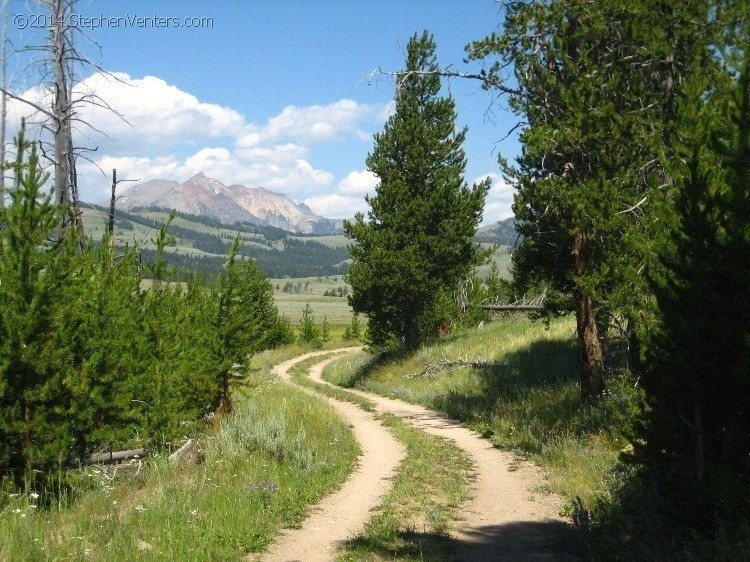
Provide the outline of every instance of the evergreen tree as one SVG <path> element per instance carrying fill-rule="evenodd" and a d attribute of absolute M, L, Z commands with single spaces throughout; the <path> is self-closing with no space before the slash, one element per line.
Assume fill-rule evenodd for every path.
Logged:
<path fill-rule="evenodd" d="M 343 337 L 344 341 L 360 340 L 362 336 L 361 324 L 357 313 L 353 313 L 351 318 L 350 325 L 346 327 Z"/>
<path fill-rule="evenodd" d="M 237 259 L 242 243 L 239 233 L 233 242 L 225 268 L 225 273 L 217 281 L 218 300 L 219 304 L 216 319 L 219 347 L 215 360 L 223 364 L 221 371 L 221 384 L 223 389 L 222 410 L 226 412 L 231 411 L 231 401 L 229 385 L 230 375 L 233 364 L 243 364 L 249 355 L 277 346 L 290 340 L 288 325 L 280 317 L 273 298 L 273 291 L 270 281 L 260 272 L 252 259 Z"/>
<path fill-rule="evenodd" d="M 58 425 L 64 418 L 64 405 L 69 398 L 61 372 L 56 367 L 62 350 L 48 345 L 54 331 L 55 304 L 64 285 L 67 273 L 65 265 L 75 254 L 75 241 L 67 234 L 54 242 L 50 242 L 66 210 L 53 204 L 50 193 L 45 193 L 43 185 L 49 176 L 42 172 L 35 145 L 25 139 L 23 123 L 16 139 L 16 159 L 13 165 L 14 184 L 10 193 L 11 201 L 0 216 L 0 467 L 12 473 L 18 481 L 32 469 L 46 469 L 72 445 L 68 432 L 58 431 Z M 60 408 L 50 408 L 49 404 L 60 404 Z"/>
<path fill-rule="evenodd" d="M 514 279 L 523 291 L 542 286 L 548 290 L 548 314 L 576 312 L 581 400 L 585 403 L 593 401 L 604 391 L 606 339 L 612 322 L 643 320 L 643 310 L 648 308 L 648 289 L 641 271 L 654 254 L 650 228 L 664 221 L 651 212 L 658 186 L 670 183 L 659 163 L 659 153 L 668 158 L 673 154 L 668 141 L 675 135 L 675 110 L 683 77 L 700 61 L 707 76 L 714 71 L 708 42 L 710 5 L 703 0 L 659 4 L 630 0 L 584 4 L 571 0 L 558 1 L 508 4 L 504 30 L 469 46 L 470 58 L 499 57 L 486 74 L 485 87 L 508 91 L 510 107 L 523 117 L 525 125 L 520 137 L 524 148 L 514 167 L 501 160 L 505 173 L 518 186 L 513 208 L 523 240 L 513 259 Z M 503 71 L 510 66 L 517 82 L 510 89 L 503 81 Z"/>
<path fill-rule="evenodd" d="M 331 340 L 330 329 L 330 324 L 327 318 L 328 317 L 324 317 L 320 327 L 320 340 L 322 343 L 326 343 Z"/>
<path fill-rule="evenodd" d="M 683 135 L 680 144 L 683 158 L 676 160 L 674 172 L 679 188 L 675 203 L 677 219 L 668 242 L 659 253 L 662 267 L 649 273 L 657 304 L 659 325 L 645 342 L 646 358 L 640 369 L 648 406 L 636 445 L 637 454 L 651 467 L 661 493 L 669 498 L 673 517 L 708 529 L 720 518 L 748 516 L 750 433 L 750 328 L 750 303 L 747 296 L 750 285 L 750 59 L 747 55 L 750 39 L 747 35 L 745 46 L 732 48 L 729 58 L 739 58 L 740 79 L 734 81 L 729 99 L 722 100 L 720 84 L 703 82 L 694 88 L 690 105 L 683 111 L 687 129 L 692 127 L 692 135 Z"/>
<path fill-rule="evenodd" d="M 466 163 L 462 147 L 466 130 L 456 131 L 455 102 L 449 97 L 440 97 L 441 84 L 435 54 L 435 41 L 426 31 L 420 36 L 416 34 L 408 42 L 406 68 L 398 80 L 394 114 L 389 119 L 383 132 L 375 135 L 374 151 L 367 157 L 367 166 L 379 179 L 376 196 L 367 198 L 370 208 L 367 222 L 360 212 L 353 222 L 345 222 L 345 234 L 354 241 L 349 251 L 353 260 L 348 277 L 353 290 L 349 301 L 355 313 L 364 313 L 368 319 L 369 344 L 376 348 L 394 346 L 403 341 L 407 349 L 415 349 L 424 338 L 436 334 L 438 325 L 433 313 L 440 291 L 454 286 L 478 261 L 479 253 L 472 239 L 481 217 L 489 180 L 469 188 L 462 178 Z"/>
<path fill-rule="evenodd" d="M 307 303 L 300 320 L 298 331 L 298 341 L 318 347 L 322 345 L 320 328 L 316 325 L 312 309 L 309 303 Z"/>

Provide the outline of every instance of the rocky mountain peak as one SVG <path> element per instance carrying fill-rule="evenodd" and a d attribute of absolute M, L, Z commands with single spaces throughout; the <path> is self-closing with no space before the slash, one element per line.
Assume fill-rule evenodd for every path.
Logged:
<path fill-rule="evenodd" d="M 125 192 L 119 207 L 131 211 L 134 207 L 146 208 L 151 207 L 176 211 L 216 219 L 229 225 L 238 222 L 248 222 L 272 226 L 293 232 L 326 234 L 342 232 L 343 222 L 318 216 L 305 203 L 296 203 L 284 194 L 274 192 L 262 187 L 249 187 L 237 184 L 228 186 L 217 180 L 206 176 L 202 171 L 181 183 L 168 180 L 152 180 L 135 185 Z"/>

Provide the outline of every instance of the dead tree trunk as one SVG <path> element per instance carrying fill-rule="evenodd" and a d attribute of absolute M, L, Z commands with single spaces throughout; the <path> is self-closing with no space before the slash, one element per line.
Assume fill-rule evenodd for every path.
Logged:
<path fill-rule="evenodd" d="M 7 68 L 7 6 L 8 0 L 3 0 L 2 9 L 2 44 L 0 66 L 0 70 L 2 86 L 2 92 L 0 95 L 0 210 L 5 206 L 5 155 L 7 108 L 7 95 L 5 91 L 7 86 L 6 82 Z"/>
<path fill-rule="evenodd" d="M 69 170 L 67 154 L 69 148 L 66 128 L 69 124 L 69 114 L 70 106 L 68 98 L 68 88 L 66 77 L 68 66 L 66 60 L 65 19 L 64 0 L 55 0 L 50 6 L 51 15 L 53 23 L 52 30 L 52 43 L 54 74 L 54 99 L 53 104 L 54 132 L 55 182 L 54 186 L 55 202 L 60 205 L 66 205 L 69 201 Z"/>

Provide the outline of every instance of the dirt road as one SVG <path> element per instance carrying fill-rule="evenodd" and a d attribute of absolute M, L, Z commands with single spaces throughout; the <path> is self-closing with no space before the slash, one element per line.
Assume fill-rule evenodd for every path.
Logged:
<path fill-rule="evenodd" d="M 405 448 L 389 431 L 378 422 L 374 414 L 366 412 L 353 404 L 338 401 L 316 394 L 330 403 L 350 426 L 361 449 L 358 465 L 341 488 L 323 499 L 303 523 L 301 529 L 283 530 L 268 551 L 256 559 L 266 562 L 327 562 L 341 543 L 361 533 L 371 514 L 371 509 L 379 505 L 383 497 L 390 488 L 391 482 L 401 461 L 405 456 Z M 330 351 L 310 353 L 282 363 L 274 368 L 274 372 L 283 379 L 289 380 L 288 370 L 294 365 L 310 357 L 330 353 Z M 316 367 L 321 369 L 336 357 L 320 362 Z M 298 387 L 310 393 L 305 387 Z"/>
<path fill-rule="evenodd" d="M 451 538 L 456 554 L 456 560 L 465 562 L 506 561 L 578 560 L 576 556 L 566 552 L 564 545 L 572 531 L 570 523 L 559 515 L 560 499 L 537 491 L 543 480 L 541 472 L 528 463 L 518 460 L 515 455 L 495 449 L 488 441 L 458 422 L 420 406 L 356 390 L 346 389 L 374 402 L 379 413 L 390 413 L 400 417 L 417 428 L 453 441 L 470 456 L 473 462 L 472 498 L 462 508 L 461 517 Z M 370 415 L 352 404 L 325 399 L 335 405 L 352 427 L 363 451 L 358 468 L 340 491 L 326 498 L 299 530 L 286 532 L 278 539 L 269 555 L 261 560 L 285 561 L 298 560 L 304 561 L 327 560 L 340 542 L 359 533 L 367 520 L 370 509 L 376 507 L 388 488 L 389 481 L 405 453 L 403 447 Z M 284 378 L 289 367 L 312 356 L 328 352 L 315 352 L 281 364 L 275 370 Z M 321 377 L 324 366 L 333 358 L 312 367 L 309 377 L 322 384 L 328 384 Z"/>

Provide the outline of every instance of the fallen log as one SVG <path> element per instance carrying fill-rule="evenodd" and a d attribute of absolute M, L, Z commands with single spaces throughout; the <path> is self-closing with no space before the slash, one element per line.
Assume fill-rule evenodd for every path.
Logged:
<path fill-rule="evenodd" d="M 142 448 L 128 450 L 91 454 L 85 461 L 86 464 L 112 464 L 135 458 L 142 458 L 148 455 L 147 449 Z"/>
<path fill-rule="evenodd" d="M 483 309 L 493 311 L 540 311 L 544 310 L 544 305 L 514 304 L 501 305 L 493 304 L 488 304 L 479 306 Z"/>
<path fill-rule="evenodd" d="M 470 360 L 466 359 L 444 359 L 438 362 L 431 364 L 422 371 L 407 375 L 408 378 L 424 377 L 431 378 L 435 377 L 445 371 L 463 367 L 476 368 L 493 367 L 499 364 L 483 359 Z"/>
<path fill-rule="evenodd" d="M 98 464 L 114 464 L 131 459 L 144 458 L 149 454 L 146 448 L 138 448 L 129 450 L 105 452 L 92 454 L 85 458 L 75 457 L 69 458 L 63 461 L 63 466 L 72 467 L 77 467 L 85 465 Z"/>
<path fill-rule="evenodd" d="M 169 461 L 174 464 L 188 463 L 189 464 L 199 464 L 204 460 L 204 456 L 197 440 L 191 438 L 176 451 L 169 456 Z"/>

